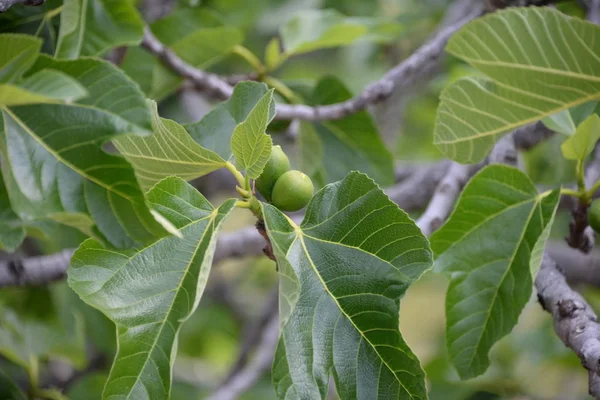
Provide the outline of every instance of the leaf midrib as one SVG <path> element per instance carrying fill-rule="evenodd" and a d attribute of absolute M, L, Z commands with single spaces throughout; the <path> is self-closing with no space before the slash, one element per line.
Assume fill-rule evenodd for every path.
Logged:
<path fill-rule="evenodd" d="M 146 353 L 147 356 L 142 365 L 138 370 L 139 372 L 125 400 L 129 399 L 133 389 L 140 379 L 141 373 L 145 368 L 150 358 L 152 352 L 156 346 L 159 338 L 160 337 L 170 315 L 172 311 L 175 301 L 185 279 L 202 243 L 206 236 L 207 232 L 213 228 L 214 220 L 218 213 L 218 209 L 215 209 L 210 215 L 186 225 L 180 229 L 177 230 L 181 231 L 186 227 L 204 220 L 208 217 L 210 219 L 205 230 L 199 239 L 185 271 L 182 275 L 182 278 L 178 285 L 174 290 L 176 294 L 174 295 L 168 310 L 165 315 L 165 318 L 159 322 L 161 326 L 150 348 Z M 113 363 L 113 368 L 117 364 Z M 107 387 L 109 382 L 107 380 Z"/>
<path fill-rule="evenodd" d="M 505 270 L 499 283 L 495 288 L 493 298 L 487 311 L 485 312 L 486 316 L 485 322 L 481 330 L 481 332 L 475 346 L 476 351 L 473 354 L 469 363 L 470 368 L 478 353 L 484 333 L 490 320 L 489 316 L 499 293 L 500 289 L 513 265 L 515 257 L 523 241 L 523 239 L 531 221 L 533 213 L 537 210 L 539 203 L 536 197 L 532 206 L 525 224 L 524 225 L 516 245 L 511 256 L 508 260 L 507 268 Z M 499 212 L 495 215 L 501 214 Z M 467 235 L 463 236 L 463 238 Z"/>
<path fill-rule="evenodd" d="M 13 119 L 39 144 L 47 151 L 59 161 L 81 176 L 99 185 L 108 191 L 116 194 L 133 204 L 137 203 L 129 196 L 115 189 L 111 186 L 89 175 L 66 160 L 59 155 L 40 138 L 18 117 L 7 107 L 2 107 L 1 109 L 10 114 Z"/>
<path fill-rule="evenodd" d="M 362 339 L 371 346 L 371 347 L 383 364 L 385 364 L 388 369 L 400 385 L 405 391 L 408 394 L 412 397 L 411 391 L 408 390 L 403 384 L 389 364 L 382 358 L 377 349 L 373 344 L 356 325 L 346 312 L 342 308 L 337 299 L 330 291 L 314 263 L 309 253 L 303 238 L 304 236 L 303 232 L 295 225 L 296 232 L 304 252 L 311 266 L 322 285 L 324 289 L 330 296 L 337 306 L 340 311 L 347 319 L 361 336 Z M 394 347 L 394 349 L 401 351 L 399 348 Z"/>

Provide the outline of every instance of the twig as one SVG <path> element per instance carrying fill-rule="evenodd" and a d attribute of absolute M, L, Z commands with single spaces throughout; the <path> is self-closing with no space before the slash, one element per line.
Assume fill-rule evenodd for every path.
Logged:
<path fill-rule="evenodd" d="M 7 11 L 9 8 L 17 4 L 22 4 L 28 6 L 39 6 L 45 3 L 45 0 L 0 0 L 0 13 Z"/>
<path fill-rule="evenodd" d="M 240 396 L 244 391 L 253 386 L 256 381 L 258 380 L 271 365 L 273 356 L 279 333 L 279 325 L 277 315 L 274 315 L 269 321 L 260 338 L 260 341 L 256 348 L 255 355 L 250 362 L 230 379 L 228 383 L 218 388 L 207 400 L 233 400 Z"/>
<path fill-rule="evenodd" d="M 589 372 L 589 386 L 590 394 L 600 400 L 600 379 L 598 375 L 600 367 L 600 324 L 594 311 L 581 295 L 571 289 L 562 273 L 549 255 L 545 253 L 541 268 L 536 277 L 535 284 L 538 294 L 538 298 L 542 307 L 552 315 L 556 334 L 566 346 L 570 348 L 580 357 L 582 364 Z"/>
<path fill-rule="evenodd" d="M 231 368 L 227 376 L 219 386 L 222 387 L 229 385 L 247 364 L 250 354 L 260 340 L 263 333 L 268 327 L 269 323 L 278 313 L 278 290 L 276 289 L 271 292 L 261 313 L 261 314 L 257 320 L 245 330 L 244 339 L 241 345 L 237 360 L 236 361 Z"/>
<path fill-rule="evenodd" d="M 483 13 L 483 4 L 473 5 L 469 14 L 454 24 L 442 30 L 405 60 L 389 71 L 379 80 L 367 86 L 362 93 L 349 100 L 331 105 L 317 106 L 278 104 L 276 118 L 284 120 L 298 119 L 310 121 L 339 119 L 364 109 L 369 105 L 376 103 L 388 97 L 398 87 L 409 84 L 418 76 L 425 73 L 435 66 L 440 56 L 444 54 L 444 48 L 450 36 L 466 23 L 479 16 Z M 147 27 L 142 42 L 142 46 L 159 57 L 171 70 L 194 83 L 199 89 L 208 91 L 214 96 L 224 99 L 230 97 L 233 91 L 232 86 L 219 76 L 196 68 L 188 64 L 159 41 Z"/>

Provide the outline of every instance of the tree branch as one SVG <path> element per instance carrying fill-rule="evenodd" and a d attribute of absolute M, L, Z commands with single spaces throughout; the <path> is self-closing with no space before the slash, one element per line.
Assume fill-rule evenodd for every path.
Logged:
<path fill-rule="evenodd" d="M 538 298 L 542 307 L 552 315 L 556 334 L 566 346 L 572 349 L 580 358 L 583 366 L 589 371 L 589 391 L 596 399 L 600 399 L 600 379 L 598 374 L 600 367 L 600 326 L 596 315 L 591 307 L 580 294 L 571 289 L 562 273 L 550 256 L 546 252 L 543 259 L 541 268 L 536 277 L 535 284 L 538 294 Z"/>
<path fill-rule="evenodd" d="M 389 71 L 379 80 L 367 86 L 362 93 L 346 101 L 330 105 L 312 107 L 305 105 L 278 104 L 276 118 L 282 120 L 300 119 L 314 121 L 339 119 L 365 109 L 368 105 L 377 103 L 390 96 L 394 89 L 407 85 L 436 66 L 439 59 L 444 53 L 445 46 L 449 38 L 466 23 L 483 14 L 483 4 L 479 2 L 474 2 L 468 15 L 442 30 L 405 60 Z M 158 56 L 171 70 L 194 83 L 196 87 L 222 99 L 230 98 L 234 88 L 224 79 L 217 75 L 196 68 L 188 64 L 158 40 L 150 30 L 146 28 L 141 45 L 152 53 Z"/>
<path fill-rule="evenodd" d="M 0 13 L 7 11 L 9 8 L 17 4 L 22 4 L 28 6 L 39 6 L 45 3 L 45 0 L 0 0 Z"/>
<path fill-rule="evenodd" d="M 260 337 L 260 341 L 256 348 L 255 355 L 251 361 L 235 374 L 231 378 L 227 383 L 217 389 L 207 400 L 234 400 L 257 381 L 271 365 L 275 348 L 279 335 L 279 325 L 276 311 L 271 317 Z"/>

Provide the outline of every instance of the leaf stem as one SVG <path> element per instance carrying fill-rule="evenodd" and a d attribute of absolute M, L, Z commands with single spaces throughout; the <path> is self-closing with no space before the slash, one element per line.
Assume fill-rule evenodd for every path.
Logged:
<path fill-rule="evenodd" d="M 228 161 L 228 162 L 225 163 L 225 168 L 229 170 L 236 179 L 240 187 L 245 187 L 245 179 L 244 177 L 232 163 Z"/>
<path fill-rule="evenodd" d="M 270 76 L 265 76 L 262 80 L 270 86 L 274 88 L 291 103 L 294 104 L 298 103 L 296 97 L 291 89 L 280 80 Z"/>
<path fill-rule="evenodd" d="M 578 191 L 570 189 L 562 188 L 560 190 L 560 194 L 567 195 L 579 198 L 581 195 L 582 194 Z"/>
<path fill-rule="evenodd" d="M 250 202 L 248 201 L 243 201 L 239 200 L 235 202 L 235 207 L 249 209 L 251 208 Z"/>
<path fill-rule="evenodd" d="M 232 48 L 233 53 L 238 55 L 246 61 L 260 74 L 264 74 L 266 69 L 258 57 L 252 53 L 249 49 L 241 45 L 237 45 Z"/>

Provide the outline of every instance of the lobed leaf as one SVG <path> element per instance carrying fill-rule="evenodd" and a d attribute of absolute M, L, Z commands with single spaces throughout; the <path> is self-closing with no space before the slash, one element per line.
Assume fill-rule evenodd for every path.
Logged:
<path fill-rule="evenodd" d="M 106 248 L 96 241 L 90 239 L 84 242 L 74 254 L 68 273 L 69 286 L 87 303 L 101 311 L 117 325 L 118 351 L 103 393 L 103 400 L 114 397 L 168 399 L 170 391 L 172 370 L 179 328 L 197 307 L 209 274 L 216 243 L 216 234 L 223 220 L 233 208 L 235 200 L 228 200 L 217 210 L 195 189 L 180 178 L 173 177 L 164 179 L 148 192 L 149 202 L 177 228 L 183 238 L 172 236 L 159 239 L 149 246 L 127 251 L 115 251 Z"/>
<path fill-rule="evenodd" d="M 368 399 L 383 398 L 406 399 L 427 399 L 424 375 L 418 360 L 403 340 L 398 327 L 399 301 L 411 283 L 418 279 L 432 264 L 428 242 L 411 219 L 391 201 L 373 181 L 363 174 L 352 172 L 344 180 L 328 185 L 318 192 L 309 203 L 304 221 L 298 226 L 272 205 L 262 204 L 266 229 L 273 247 L 280 273 L 280 317 L 281 333 L 273 366 L 273 378 L 278 398 L 326 398 L 330 373 L 334 377 L 339 396 L 344 399 Z"/>
<path fill-rule="evenodd" d="M 28 35 L 12 34 L 0 34 L 0 47 L 2 51 L 0 54 L 0 83 L 12 83 L 21 77 L 34 63 L 39 53 L 42 43 L 40 39 Z"/>
<path fill-rule="evenodd" d="M 266 134 L 267 125 L 271 122 L 275 113 L 275 104 L 273 98 L 274 89 L 271 89 L 260 99 L 248 114 L 245 120 L 236 126 L 231 137 L 231 149 L 237 164 L 240 168 L 246 171 L 248 177 L 254 179 L 258 178 L 261 174 L 270 157 L 272 145 L 272 140 L 270 136 Z"/>
<path fill-rule="evenodd" d="M 139 182 L 144 189 L 148 189 L 164 178 L 170 176 L 178 176 L 186 180 L 191 180 L 209 173 L 224 166 L 226 162 L 216 153 L 201 146 L 193 140 L 183 126 L 172 120 L 159 118 L 155 101 L 149 101 L 150 106 L 153 110 L 153 126 L 154 134 L 146 137 L 135 135 L 124 135 L 116 138 L 112 141 L 123 156 L 132 164 Z"/>
<path fill-rule="evenodd" d="M 79 82 L 89 95 L 72 104 L 36 104 L 4 107 L 1 111 L 3 123 L 0 129 L 0 149 L 3 153 L 2 170 L 12 206 L 21 219 L 28 221 L 51 218 L 63 223 L 67 222 L 88 234 L 106 238 L 113 246 L 126 247 L 151 240 L 167 232 L 153 217 L 131 167 L 122 157 L 108 154 L 100 147 L 116 135 L 130 133 L 145 134 L 151 132 L 151 115 L 141 92 L 123 73 L 107 62 L 91 59 L 83 59 L 72 61 L 58 61 L 41 55 L 31 71 L 31 78 L 48 69 L 59 72 Z M 98 228 L 90 232 L 91 217 Z"/>
<path fill-rule="evenodd" d="M 485 372 L 489 364 L 488 353 L 494 343 L 510 332 L 515 325 L 522 310 L 531 297 L 533 281 L 532 275 L 539 267 L 542 251 L 550 229 L 559 199 L 559 190 L 540 195 L 527 175 L 514 168 L 500 165 L 492 165 L 483 169 L 471 180 L 462 193 L 455 210 L 446 224 L 431 236 L 431 245 L 436 257 L 435 269 L 449 275 L 450 283 L 446 299 L 446 316 L 447 322 L 446 341 L 450 358 L 462 379 L 472 378 Z"/>
<path fill-rule="evenodd" d="M 465 163 L 476 163 L 483 159 L 499 138 L 513 129 L 576 106 L 600 98 L 600 27 L 592 23 L 567 16 L 555 10 L 544 8 L 531 7 L 504 10 L 470 22 L 451 38 L 446 51 L 464 60 L 485 74 L 487 78 L 463 78 L 447 88 L 442 94 L 435 127 L 434 142 L 450 159 Z"/>

